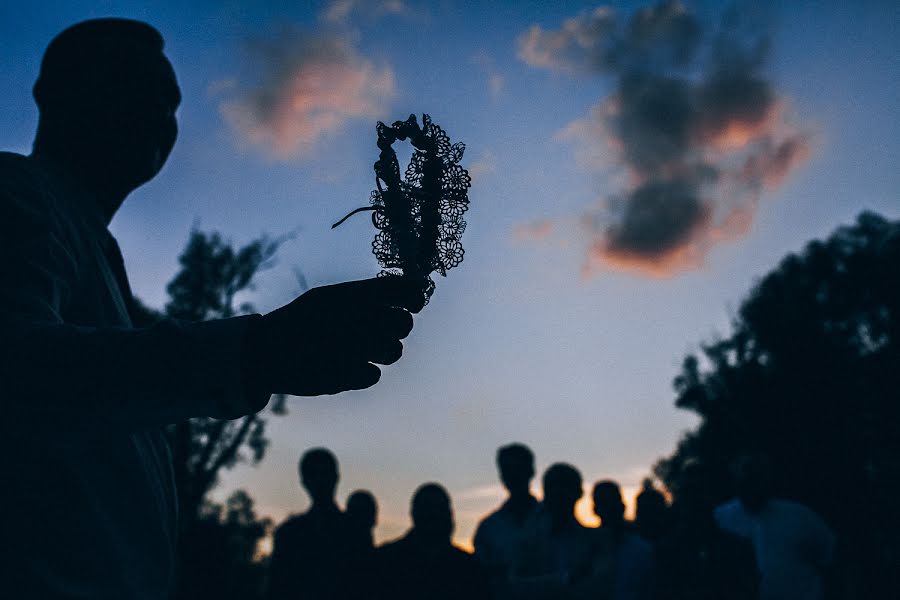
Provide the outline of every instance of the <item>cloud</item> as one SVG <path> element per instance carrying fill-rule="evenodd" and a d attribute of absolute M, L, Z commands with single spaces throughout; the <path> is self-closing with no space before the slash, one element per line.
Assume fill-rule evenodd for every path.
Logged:
<path fill-rule="evenodd" d="M 496 100 L 502 96 L 505 90 L 506 84 L 506 78 L 497 68 L 494 59 L 488 54 L 484 52 L 479 52 L 472 56 L 472 61 L 479 69 L 485 78 L 488 92 L 492 99 Z"/>
<path fill-rule="evenodd" d="M 224 118 L 241 141 L 262 150 L 272 157 L 283 160 L 308 155 L 320 141 L 336 133 L 348 120 L 360 118 L 370 119 L 383 116 L 389 100 L 395 95 L 395 78 L 393 70 L 387 65 L 378 66 L 359 55 L 349 37 L 334 33 L 309 33 L 289 27 L 273 38 L 256 42 L 251 48 L 252 70 L 257 79 L 254 85 L 247 86 L 237 85 L 237 95 L 223 101 L 220 108 Z"/>
<path fill-rule="evenodd" d="M 519 224 L 513 228 L 513 236 L 516 241 L 538 241 L 546 239 L 552 234 L 554 226 L 552 220 L 542 219 L 527 223 Z"/>
<path fill-rule="evenodd" d="M 530 66 L 568 72 L 590 72 L 608 60 L 606 48 L 610 43 L 617 24 L 614 9 L 607 7 L 600 7 L 591 12 L 565 21 L 560 29 L 555 31 L 547 31 L 538 25 L 534 25 L 518 39 L 518 57 Z"/>
<path fill-rule="evenodd" d="M 519 38 L 519 57 L 530 66 L 558 72 L 614 79 L 614 91 L 593 107 L 587 116 L 568 123 L 555 137 L 575 144 L 578 162 L 593 169 L 624 172 L 627 183 L 621 191 L 603 195 L 605 210 L 589 212 L 584 220 L 592 239 L 583 273 L 588 274 L 603 266 L 661 276 L 702 266 L 706 255 L 715 244 L 747 234 L 762 191 L 776 187 L 811 154 L 808 136 L 788 130 L 783 114 L 785 103 L 764 73 L 770 42 L 761 24 L 748 11 L 727 10 L 719 27 L 707 28 L 679 2 L 669 1 L 639 10 L 628 19 L 622 19 L 610 8 L 600 8 L 565 21 L 559 30 L 546 30 L 535 24 Z"/>
<path fill-rule="evenodd" d="M 320 16 L 321 20 L 327 23 L 342 25 L 347 23 L 354 14 L 362 14 L 368 17 L 380 17 L 386 15 L 410 15 L 412 11 L 408 4 L 402 0 L 332 0 L 325 8 Z"/>
<path fill-rule="evenodd" d="M 495 172 L 496 168 L 496 156 L 489 150 L 484 150 L 479 158 L 473 162 L 468 167 L 469 176 L 474 180 Z"/>

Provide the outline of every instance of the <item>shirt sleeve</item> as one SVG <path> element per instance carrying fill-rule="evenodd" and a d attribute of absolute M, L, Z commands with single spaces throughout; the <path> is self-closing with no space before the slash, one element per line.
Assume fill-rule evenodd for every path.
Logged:
<path fill-rule="evenodd" d="M 42 424 L 68 426 L 82 424 L 138 430 L 172 423 L 193 417 L 235 418 L 264 408 L 268 394 L 246 394 L 241 375 L 241 348 L 246 328 L 257 315 L 199 323 L 164 321 L 149 328 L 89 327 L 66 323 L 61 316 L 79 276 L 75 254 L 37 187 L 25 177 L 11 179 L 8 168 L 0 179 L 0 330 L 4 334 L 0 346 L 0 409 L 6 419 L 38 419 Z"/>

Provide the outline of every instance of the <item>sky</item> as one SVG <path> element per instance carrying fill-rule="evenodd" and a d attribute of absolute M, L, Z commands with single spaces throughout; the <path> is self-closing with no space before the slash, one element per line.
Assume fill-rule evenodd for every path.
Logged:
<path fill-rule="evenodd" d="M 149 305 L 160 307 L 191 228 L 219 232 L 238 246 L 263 235 L 293 234 L 247 296 L 263 313 L 287 302 L 307 287 L 374 276 L 380 269 L 370 250 L 374 232 L 370 219 L 358 216 L 333 231 L 330 223 L 367 201 L 374 184 L 375 123 L 426 113 L 467 149 L 462 162 L 472 176 L 463 263 L 444 278 L 405 343 L 404 357 L 372 389 L 324 398 L 291 398 L 288 416 L 269 418 L 271 447 L 260 466 L 240 465 L 224 476 L 215 496 L 244 487 L 276 523 L 309 505 L 297 482 L 296 461 L 306 448 L 326 445 L 340 461 L 339 501 L 358 488 L 373 490 L 381 505 L 377 540 L 396 538 L 409 526 L 409 498 L 419 484 L 437 480 L 450 490 L 456 513 L 456 542 L 468 548 L 477 521 L 504 499 L 493 462 L 497 447 L 516 440 L 534 449 L 539 473 L 558 460 L 576 465 L 588 486 L 598 479 L 617 479 L 630 501 L 657 459 L 669 453 L 696 419 L 674 407 L 671 383 L 685 355 L 729 331 L 729 321 L 751 286 L 784 256 L 869 209 L 900 219 L 900 34 L 900 5 L 894 2 L 683 3 L 485 2 L 392 0 L 307 2 L 232 2 L 44 1 L 0 4 L 0 84 L 6 90 L 0 110 L 0 149 L 28 153 L 38 115 L 30 93 L 46 43 L 63 28 L 88 17 L 119 16 L 148 21 L 162 33 L 182 90 L 178 142 L 163 171 L 128 199 L 110 226 L 122 246 L 133 289 Z M 586 499 L 578 507 L 584 522 L 593 523 Z"/>

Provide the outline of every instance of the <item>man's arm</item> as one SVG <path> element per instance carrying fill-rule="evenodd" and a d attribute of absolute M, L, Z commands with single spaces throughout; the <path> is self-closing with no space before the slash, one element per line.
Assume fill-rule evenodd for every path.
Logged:
<path fill-rule="evenodd" d="M 0 330 L 3 334 L 0 346 L 0 404 L 5 418 L 38 418 L 45 423 L 69 426 L 83 423 L 140 429 L 199 416 L 235 417 L 263 407 L 269 397 L 259 392 L 248 395 L 241 386 L 241 349 L 247 326 L 259 316 L 192 324 L 166 321 L 145 329 L 78 326 L 64 322 L 62 312 L 78 282 L 78 267 L 74 253 L 38 191 L 25 182 L 0 181 Z"/>
<path fill-rule="evenodd" d="M 145 329 L 80 326 L 64 322 L 63 310 L 78 281 L 78 266 L 59 224 L 27 187 L 0 180 L 0 358 L 0 408 L 7 419 L 40 419 L 42 423 L 67 427 L 80 424 L 138 430 L 201 416 L 232 419 L 262 409 L 272 393 L 316 395 L 370 387 L 381 374 L 375 363 L 388 364 L 400 358 L 401 342 L 413 325 L 407 308 L 419 309 L 412 285 L 401 278 L 382 278 L 313 289 L 286 306 L 264 317 L 258 315 L 198 323 L 165 321 Z"/>

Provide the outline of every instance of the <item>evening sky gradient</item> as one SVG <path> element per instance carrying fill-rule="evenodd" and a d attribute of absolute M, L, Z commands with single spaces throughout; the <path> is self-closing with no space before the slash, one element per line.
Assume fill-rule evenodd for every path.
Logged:
<path fill-rule="evenodd" d="M 5 91 L 0 115 L 0 149 L 28 153 L 38 115 L 30 94 L 45 44 L 64 27 L 89 17 L 120 16 L 145 20 L 160 30 L 183 92 L 179 139 L 167 165 L 157 178 L 131 195 L 111 226 L 122 247 L 135 294 L 159 308 L 191 227 L 220 231 L 237 245 L 263 234 L 296 234 L 280 248 L 277 266 L 261 274 L 247 299 L 269 311 L 311 286 L 376 275 L 379 269 L 371 253 L 372 221 L 359 215 L 333 231 L 329 225 L 367 200 L 374 186 L 375 120 L 391 121 L 426 112 L 456 140 L 468 145 L 463 163 L 473 175 L 463 264 L 438 282 L 432 302 L 418 317 L 401 362 L 386 369 L 377 387 L 336 397 L 290 400 L 288 416 L 270 418 L 271 448 L 259 467 L 239 466 L 224 477 L 217 498 L 237 487 L 247 488 L 262 513 L 279 520 L 308 506 L 297 484 L 296 463 L 304 449 L 321 445 L 333 449 L 341 464 L 340 500 L 357 487 L 373 490 L 382 507 L 378 539 L 394 538 L 408 526 L 408 498 L 422 481 L 441 481 L 451 492 L 457 514 L 457 541 L 468 546 L 476 520 L 502 500 L 494 469 L 494 451 L 502 444 L 520 440 L 534 448 L 539 471 L 555 461 L 572 462 L 588 481 L 617 478 L 629 495 L 695 419 L 674 409 L 671 383 L 685 354 L 728 329 L 729 319 L 750 286 L 784 255 L 869 209 L 900 218 L 900 112 L 900 5 L 893 2 L 795 2 L 767 7 L 764 23 L 772 44 L 763 72 L 782 101 L 787 126 L 803 133 L 809 151 L 777 186 L 763 189 L 741 234 L 722 236 L 687 267 L 647 271 L 585 260 L 605 226 L 604 201 L 634 183 L 617 171 L 613 148 L 587 148 L 563 132 L 616 90 L 615 79 L 603 74 L 574 74 L 529 64 L 521 50 L 523 37 L 535 24 L 549 32 L 600 5 L 587 2 L 466 2 L 454 1 L 234 2 L 3 2 L 0 6 L 0 80 Z M 298 71 L 325 81 L 288 117 L 259 112 L 258 92 L 289 80 Z M 687 3 L 706 29 L 723 18 L 718 2 Z M 622 2 L 614 10 L 626 19 L 645 3 Z"/>

